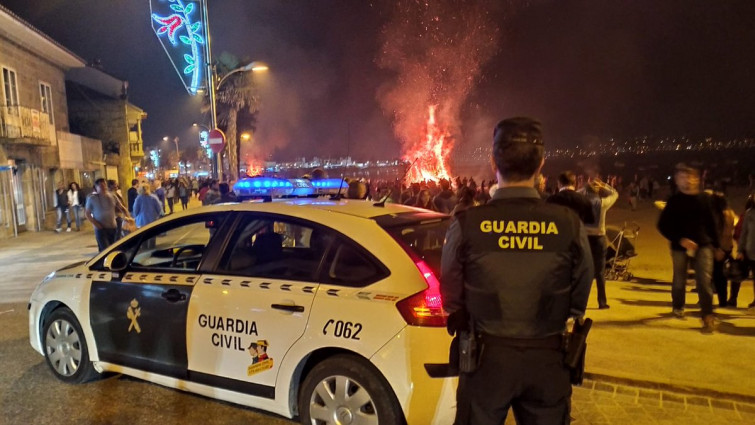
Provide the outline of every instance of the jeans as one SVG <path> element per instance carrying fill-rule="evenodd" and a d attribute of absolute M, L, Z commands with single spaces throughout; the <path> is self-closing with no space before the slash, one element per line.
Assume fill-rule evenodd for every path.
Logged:
<path fill-rule="evenodd" d="M 70 207 L 69 210 L 75 221 L 77 230 L 80 230 L 82 222 L 82 216 L 81 212 L 82 210 L 82 206 L 80 205 L 77 205 Z"/>
<path fill-rule="evenodd" d="M 101 252 L 116 241 L 116 235 L 117 229 L 105 229 L 107 228 L 99 229 L 95 228 L 94 231 L 99 250 Z"/>
<path fill-rule="evenodd" d="M 61 206 L 57 207 L 56 208 L 57 216 L 56 225 L 56 229 L 60 229 L 61 227 L 63 217 L 65 216 L 67 223 L 67 227 L 70 228 L 71 226 L 71 220 L 69 214 L 69 207 L 65 206 L 61 207 Z"/>
<path fill-rule="evenodd" d="M 598 302 L 599 306 L 607 305 L 607 300 L 605 284 L 605 269 L 606 261 L 607 241 L 605 235 L 589 235 L 588 238 L 594 265 L 594 276 L 596 284 L 598 296 Z"/>
<path fill-rule="evenodd" d="M 169 209 L 169 214 L 172 214 L 174 211 L 174 198 L 167 198 L 167 201 Z"/>
<path fill-rule="evenodd" d="M 708 245 L 704 247 L 699 247 L 694 258 L 695 260 L 695 278 L 697 291 L 701 308 L 701 314 L 703 318 L 713 313 L 712 304 L 713 293 L 712 284 L 712 276 L 714 257 L 714 249 Z M 687 270 L 690 259 L 684 251 L 671 250 L 673 269 L 672 292 L 672 301 L 673 309 L 678 310 L 684 309 L 685 303 L 687 274 Z"/>

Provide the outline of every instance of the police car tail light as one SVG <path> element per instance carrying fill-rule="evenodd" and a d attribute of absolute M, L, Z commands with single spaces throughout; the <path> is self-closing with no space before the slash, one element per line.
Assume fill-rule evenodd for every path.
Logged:
<path fill-rule="evenodd" d="M 442 327 L 446 326 L 447 315 L 442 307 L 442 300 L 439 281 L 430 267 L 423 260 L 415 260 L 415 264 L 423 278 L 428 285 L 428 288 L 397 303 L 397 308 L 409 325 L 419 326 Z"/>

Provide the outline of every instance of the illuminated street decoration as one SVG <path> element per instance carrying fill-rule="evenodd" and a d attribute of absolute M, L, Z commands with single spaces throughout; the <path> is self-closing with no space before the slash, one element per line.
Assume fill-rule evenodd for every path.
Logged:
<path fill-rule="evenodd" d="M 178 73 L 189 93 L 194 95 L 206 87 L 205 78 L 201 72 L 204 66 L 203 48 L 201 48 L 205 43 L 204 31 L 205 27 L 201 14 L 201 5 L 199 1 L 183 0 L 150 0 L 152 27 Z M 195 20 L 194 15 L 199 15 Z"/>
<path fill-rule="evenodd" d="M 160 164 L 160 162 L 159 151 L 154 149 L 150 151 L 150 157 L 155 169 L 159 168 Z"/>
<path fill-rule="evenodd" d="M 211 148 L 209 144 L 209 132 L 205 130 L 202 130 L 199 134 L 199 136 L 200 146 L 205 149 L 206 154 L 208 158 L 212 158 L 213 153 Z"/>

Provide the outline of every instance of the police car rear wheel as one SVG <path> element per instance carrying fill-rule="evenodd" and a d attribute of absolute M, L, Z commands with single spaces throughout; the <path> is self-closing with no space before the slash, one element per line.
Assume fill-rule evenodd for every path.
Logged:
<path fill-rule="evenodd" d="M 93 379 L 98 375 L 88 357 L 87 345 L 81 327 L 73 314 L 68 308 L 61 308 L 52 312 L 45 322 L 44 329 L 44 345 L 46 362 L 57 378 L 67 383 L 82 383 Z"/>
<path fill-rule="evenodd" d="M 341 355 L 332 357 L 315 366 L 307 376 L 302 386 L 299 399 L 299 409 L 302 425 L 321 425 L 330 424 L 347 425 L 351 424 L 398 425 L 404 423 L 402 413 L 392 390 L 383 377 L 366 362 L 353 356 Z"/>

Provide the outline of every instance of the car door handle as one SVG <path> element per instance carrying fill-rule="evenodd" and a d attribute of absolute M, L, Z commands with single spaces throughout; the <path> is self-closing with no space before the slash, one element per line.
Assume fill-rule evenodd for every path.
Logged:
<path fill-rule="evenodd" d="M 169 289 L 169 290 L 162 292 L 161 296 L 165 299 L 170 302 L 175 302 L 182 301 L 186 300 L 186 295 L 174 288 Z"/>
<path fill-rule="evenodd" d="M 273 304 L 272 304 L 270 308 L 276 309 L 293 312 L 304 312 L 305 309 L 304 306 L 296 305 Z"/>

